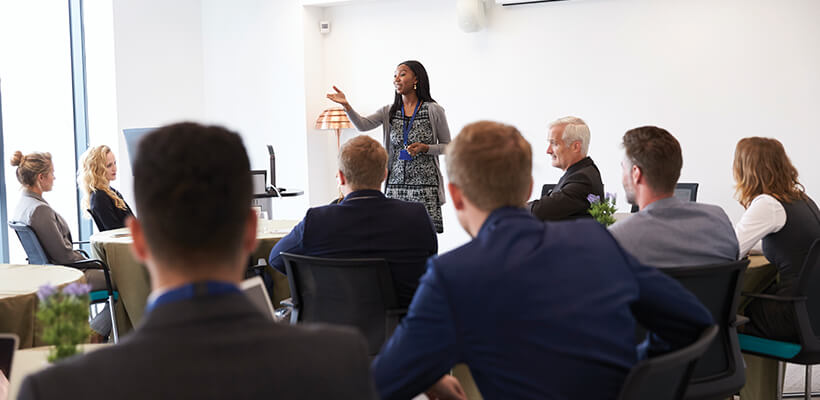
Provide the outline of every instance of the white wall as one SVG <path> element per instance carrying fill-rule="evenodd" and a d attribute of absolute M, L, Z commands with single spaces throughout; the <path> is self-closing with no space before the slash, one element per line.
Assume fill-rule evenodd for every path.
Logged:
<path fill-rule="evenodd" d="M 303 8 L 295 1 L 240 0 L 228 2 L 217 0 L 203 0 L 202 5 L 202 28 L 203 47 L 205 118 L 209 121 L 226 125 L 242 134 L 254 169 L 269 170 L 269 159 L 266 144 L 274 145 L 277 162 L 277 186 L 308 191 L 307 148 L 305 134 L 305 47 L 302 40 Z M 278 218 L 301 219 L 307 207 L 307 196 L 274 200 L 274 216 Z"/>
<path fill-rule="evenodd" d="M 118 186 L 128 202 L 133 206 L 133 180 L 125 143 L 121 134 L 122 129 L 153 127 L 183 120 L 202 120 L 204 116 L 203 59 L 201 4 L 199 0 L 118 0 L 113 3 L 117 107 L 119 150 Z"/>
<path fill-rule="evenodd" d="M 416 58 L 426 65 L 431 78 L 432 96 L 445 108 L 454 135 L 464 124 L 484 118 L 515 124 L 534 147 L 535 198 L 542 183 L 557 182 L 562 172 L 551 167 L 546 157 L 546 124 L 564 114 L 583 117 L 593 130 L 590 154 L 601 169 L 606 190 L 618 190 L 622 210 L 627 209 L 620 182 L 620 137 L 629 128 L 651 123 L 666 128 L 681 141 L 685 157 L 681 180 L 700 182 L 699 201 L 721 205 L 735 221 L 743 210 L 732 198 L 731 162 L 735 143 L 742 137 L 756 135 L 776 137 L 783 142 L 811 196 L 820 198 L 820 172 L 812 158 L 820 142 L 815 133 L 820 103 L 820 37 L 820 2 L 813 0 L 774 2 L 767 0 L 691 0 L 684 2 L 648 0 L 582 0 L 512 7 L 488 6 L 488 29 L 471 35 L 458 31 L 455 2 L 435 0 L 396 0 L 327 8 L 325 18 L 331 22 L 332 32 L 324 38 L 326 88 L 334 83 L 344 89 L 356 110 L 369 113 L 392 100 L 392 72 L 398 62 Z M 465 241 L 449 204 L 444 206 L 445 232 L 439 239 L 443 251 Z"/>

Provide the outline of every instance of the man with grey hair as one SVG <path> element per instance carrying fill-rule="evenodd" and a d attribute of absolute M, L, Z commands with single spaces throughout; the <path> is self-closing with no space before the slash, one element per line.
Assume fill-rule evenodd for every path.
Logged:
<path fill-rule="evenodd" d="M 556 120 L 549 125 L 549 130 L 547 154 L 551 157 L 553 167 L 559 168 L 565 171 L 555 187 L 538 200 L 531 201 L 528 206 L 531 213 L 541 220 L 556 220 L 569 219 L 587 216 L 590 205 L 587 199 L 588 195 L 593 194 L 603 198 L 604 190 L 599 171 L 591 158 L 587 156 L 590 139 L 590 130 L 586 123 L 580 118 L 570 116 Z"/>

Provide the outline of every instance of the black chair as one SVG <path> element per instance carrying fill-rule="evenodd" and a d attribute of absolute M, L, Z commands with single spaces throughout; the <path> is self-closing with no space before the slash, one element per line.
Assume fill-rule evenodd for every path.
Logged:
<path fill-rule="evenodd" d="M 340 259 L 322 258 L 298 255 L 282 252 L 282 256 L 284 261 L 291 293 L 291 323 L 304 322 L 321 322 L 353 326 L 359 329 L 366 337 L 370 355 L 377 355 L 384 342 L 392 335 L 401 317 L 408 311 L 398 308 L 398 300 L 394 289 L 392 277 L 386 260 L 370 258 L 350 259 Z"/>
<path fill-rule="evenodd" d="M 698 339 L 690 345 L 678 350 L 662 355 L 643 360 L 634 366 L 627 377 L 619 395 L 618 400 L 678 400 L 682 399 L 687 388 L 687 384 L 695 368 L 695 364 L 712 342 L 719 330 L 718 325 L 713 325 L 706 328 Z"/>
<path fill-rule="evenodd" d="M 106 290 L 100 290 L 89 292 L 90 304 L 108 303 L 110 315 L 112 323 L 112 336 L 115 344 L 118 342 L 118 333 L 114 308 L 114 302 L 119 296 L 118 292 L 114 291 L 110 275 L 110 271 L 108 266 L 103 261 L 95 259 L 88 259 L 59 265 L 63 265 L 83 270 L 88 269 L 98 269 L 103 271 L 106 282 Z M 14 221 L 10 221 L 8 224 L 16 233 L 24 249 L 29 264 L 37 264 L 42 265 L 53 264 L 47 257 L 35 232 L 27 225 L 23 223 Z"/>
<path fill-rule="evenodd" d="M 97 228 L 100 232 L 104 231 L 103 226 L 97 215 L 90 209 L 90 208 L 86 210 L 91 216 Z"/>
<path fill-rule="evenodd" d="M 554 188 L 555 188 L 556 184 L 545 184 L 542 186 L 541 197 L 547 196 Z"/>
<path fill-rule="evenodd" d="M 726 263 L 706 266 L 688 267 L 662 268 L 660 270 L 674 278 L 697 297 L 711 313 L 715 322 L 719 327 L 716 337 L 697 363 L 684 398 L 690 400 L 725 399 L 738 392 L 745 384 L 745 370 L 737 334 L 738 321 L 736 315 L 744 273 L 749 263 L 747 259 Z"/>
<path fill-rule="evenodd" d="M 678 183 L 675 187 L 675 197 L 676 197 L 684 201 L 698 201 L 698 183 Z M 632 212 L 638 212 L 638 205 L 633 203 L 632 208 Z"/>
<path fill-rule="evenodd" d="M 820 364 L 820 338 L 817 334 L 820 330 L 820 239 L 816 239 L 808 252 L 800 272 L 797 288 L 793 296 L 782 296 L 770 294 L 741 293 L 745 296 L 753 298 L 788 303 L 793 307 L 799 342 L 795 343 L 775 340 L 744 334 L 738 335 L 742 352 L 779 360 L 778 370 L 782 371 L 785 366 L 785 362 L 806 366 L 805 391 L 804 395 L 806 399 L 811 399 L 811 365 Z M 782 386 L 778 376 L 778 398 L 782 398 Z"/>

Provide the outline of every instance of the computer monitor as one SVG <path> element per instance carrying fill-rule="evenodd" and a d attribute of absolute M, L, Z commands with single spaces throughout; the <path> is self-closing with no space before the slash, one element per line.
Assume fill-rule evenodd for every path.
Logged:
<path fill-rule="evenodd" d="M 135 159 L 136 160 L 139 142 L 143 136 L 157 128 L 134 128 L 132 129 L 124 129 L 123 133 L 126 143 L 130 164 L 133 172 Z"/>
<path fill-rule="evenodd" d="M 252 180 L 253 195 L 262 195 L 267 194 L 266 186 L 267 178 L 267 170 L 251 170 Z"/>

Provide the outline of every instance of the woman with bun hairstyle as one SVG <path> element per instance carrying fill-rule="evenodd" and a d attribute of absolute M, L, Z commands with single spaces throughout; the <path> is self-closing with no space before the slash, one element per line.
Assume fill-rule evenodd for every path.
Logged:
<path fill-rule="evenodd" d="M 798 173 L 788 157 L 782 144 L 777 139 L 758 137 L 740 139 L 736 146 L 733 167 L 737 199 L 746 210 L 735 228 L 742 258 L 758 243 L 762 242 L 762 250 L 765 257 L 777 267 L 779 277 L 776 283 L 763 292 L 783 296 L 794 296 L 799 283 L 800 272 L 810 247 L 815 240 L 820 238 L 820 211 L 814 201 L 806 194 L 803 186 L 798 180 Z M 742 327 L 745 333 L 777 340 L 796 342 L 797 338 L 796 323 L 791 304 L 784 302 L 756 298 L 746 306 L 745 313 L 751 321 Z"/>
<path fill-rule="evenodd" d="M 86 259 L 83 253 L 73 249 L 71 233 L 68 224 L 58 213 L 53 210 L 43 197 L 44 193 L 52 190 L 55 178 L 53 165 L 50 153 L 35 152 L 24 156 L 21 151 L 16 151 L 11 160 L 11 165 L 17 167 L 16 176 L 23 187 L 22 197 L 12 217 L 13 221 L 20 222 L 30 226 L 37 236 L 49 262 L 58 265 L 70 263 Z M 95 317 L 91 324 L 91 328 L 100 335 L 106 336 L 111 331 L 111 323 L 106 304 L 106 309 Z M 106 290 L 106 283 L 103 271 L 90 269 L 83 271 L 87 281 L 91 286 L 91 290 Z"/>
<path fill-rule="evenodd" d="M 383 129 L 383 143 L 388 153 L 388 174 L 385 185 L 385 195 L 390 198 L 423 203 L 438 233 L 443 233 L 441 206 L 445 201 L 442 175 L 440 171 L 438 156 L 444 154 L 447 145 L 450 141 L 450 133 L 444 110 L 430 95 L 430 85 L 428 75 L 423 65 L 417 61 L 410 60 L 400 63 L 395 70 L 393 82 L 395 89 L 393 103 L 384 106 L 371 115 L 366 117 L 357 113 L 348 102 L 344 93 L 334 86 L 335 93 L 327 94 L 328 99 L 343 106 L 350 120 L 359 131 L 368 131 L 381 125 Z"/>
<path fill-rule="evenodd" d="M 117 166 L 114 154 L 108 146 L 100 145 L 87 150 L 81 158 L 81 164 L 82 170 L 78 178 L 78 183 L 85 195 L 83 199 L 83 207 L 93 214 L 99 230 L 103 231 L 125 227 L 125 219 L 133 214 L 123 197 L 117 190 L 110 186 L 110 182 L 115 180 L 117 175 Z"/>

